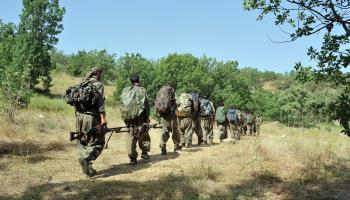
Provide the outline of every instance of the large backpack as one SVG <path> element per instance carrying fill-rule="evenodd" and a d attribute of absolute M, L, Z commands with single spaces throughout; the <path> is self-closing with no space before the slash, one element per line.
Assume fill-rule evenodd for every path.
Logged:
<path fill-rule="evenodd" d="M 94 108 L 97 104 L 99 97 L 100 93 L 98 92 L 96 87 L 93 85 L 94 81 L 87 79 L 89 80 L 85 80 L 78 84 L 73 86 L 70 86 L 66 91 L 64 98 L 67 104 L 74 106 L 77 111 L 81 112 L 85 112 Z"/>
<path fill-rule="evenodd" d="M 190 100 L 191 96 L 190 95 L 186 93 L 182 93 L 179 98 L 178 101 L 179 106 L 177 108 L 176 115 L 179 116 L 187 116 L 185 117 L 191 116 L 192 112 L 192 101 Z"/>
<path fill-rule="evenodd" d="M 253 116 L 251 114 L 247 114 L 246 117 L 246 123 L 248 124 L 252 124 L 253 122 Z"/>
<path fill-rule="evenodd" d="M 234 123 L 236 123 L 238 119 L 238 117 L 235 109 L 229 109 L 227 113 L 227 117 L 229 121 L 229 122 Z"/>
<path fill-rule="evenodd" d="M 218 124 L 222 124 L 226 121 L 226 117 L 227 111 L 226 113 L 226 108 L 222 106 L 221 106 L 217 108 L 215 116 L 215 119 Z"/>
<path fill-rule="evenodd" d="M 195 112 L 199 111 L 199 94 L 195 93 L 191 93 L 191 94 L 193 101 L 193 108 Z"/>
<path fill-rule="evenodd" d="M 213 113 L 214 112 L 212 107 L 210 101 L 206 99 L 201 99 L 200 102 L 200 110 L 201 116 L 207 117 L 205 116 L 211 116 Z"/>
<path fill-rule="evenodd" d="M 132 87 L 127 87 L 123 89 L 120 100 L 120 106 L 121 116 L 125 123 L 129 123 L 135 120 L 145 111 L 146 107 L 146 97 L 147 99 L 146 91 L 145 89 L 141 87 L 131 86 Z"/>
<path fill-rule="evenodd" d="M 163 114 L 170 113 L 175 103 L 175 96 L 173 88 L 172 88 L 168 86 L 163 86 L 158 92 L 156 97 L 155 104 L 156 111 L 161 114 Z"/>

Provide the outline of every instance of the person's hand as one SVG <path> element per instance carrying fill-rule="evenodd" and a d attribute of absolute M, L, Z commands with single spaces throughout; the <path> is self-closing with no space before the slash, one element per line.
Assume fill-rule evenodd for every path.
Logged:
<path fill-rule="evenodd" d="M 101 121 L 100 119 L 101 122 L 99 123 L 102 125 L 106 125 L 107 124 L 107 120 L 106 119 L 105 114 L 101 113 L 100 116 Z"/>
<path fill-rule="evenodd" d="M 101 124 L 102 125 L 106 125 L 107 124 L 107 120 L 104 118 L 102 118 L 101 121 L 100 125 Z"/>

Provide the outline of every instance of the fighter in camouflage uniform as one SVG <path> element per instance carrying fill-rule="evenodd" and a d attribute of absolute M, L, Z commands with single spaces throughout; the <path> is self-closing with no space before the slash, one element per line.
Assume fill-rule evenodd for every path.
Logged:
<path fill-rule="evenodd" d="M 196 135 L 197 136 L 198 144 L 199 145 L 203 143 L 203 139 L 202 141 L 203 135 L 201 125 L 201 120 L 199 104 L 200 104 L 199 99 L 199 94 L 198 94 L 194 92 L 191 94 L 193 101 L 193 109 L 194 109 L 192 117 L 193 123 L 193 131 Z M 192 138 L 191 139 L 192 141 Z"/>
<path fill-rule="evenodd" d="M 215 117 L 217 124 L 217 125 L 219 129 L 219 137 L 220 143 L 225 139 L 227 138 L 227 134 L 228 122 L 226 115 L 227 115 L 227 110 L 224 106 L 224 104 L 222 100 L 219 105 L 221 105 L 216 109 L 216 113 Z"/>
<path fill-rule="evenodd" d="M 167 153 L 166 144 L 168 140 L 170 137 L 170 133 L 172 133 L 172 138 L 174 145 L 174 152 L 183 148 L 180 144 L 180 134 L 178 128 L 177 119 L 175 113 L 176 108 L 175 91 L 171 84 L 169 80 L 162 88 L 158 91 L 155 103 L 156 111 L 160 118 L 161 118 L 162 126 L 162 131 L 161 135 L 160 140 L 161 155 L 166 155 Z"/>
<path fill-rule="evenodd" d="M 213 126 L 215 109 L 213 104 L 209 99 L 208 95 L 201 99 L 200 104 L 201 124 L 203 139 L 202 139 L 204 144 L 208 144 L 208 139 L 210 144 L 213 144 Z"/>
<path fill-rule="evenodd" d="M 99 124 L 105 124 L 107 123 L 104 105 L 104 87 L 101 81 L 101 76 L 102 72 L 101 68 L 93 67 L 89 73 L 87 73 L 86 80 L 91 81 L 97 90 L 99 94 L 99 98 L 96 106 L 89 109 L 85 112 L 83 112 L 76 110 L 76 131 L 81 132 L 86 132 L 92 128 Z M 92 168 L 92 162 L 90 161 L 96 160 L 101 153 L 104 147 L 105 143 L 105 138 L 103 134 L 91 138 L 90 141 L 78 141 L 79 154 L 79 158 L 78 160 L 82 168 L 83 173 L 90 177 L 95 175 L 97 171 Z"/>
<path fill-rule="evenodd" d="M 256 135 L 260 135 L 260 128 L 263 122 L 262 117 L 261 118 L 260 114 L 258 114 L 255 121 L 256 131 Z"/>
<path fill-rule="evenodd" d="M 142 151 L 141 156 L 144 160 L 149 160 L 149 156 L 148 153 L 150 150 L 151 143 L 151 139 L 147 127 L 143 125 L 150 122 L 149 115 L 150 117 L 150 109 L 149 102 L 147 96 L 146 89 L 142 87 L 140 83 L 138 74 L 133 74 L 130 79 L 132 85 L 131 89 L 135 91 L 140 97 L 144 98 L 145 107 L 141 114 L 135 119 L 130 122 L 126 122 L 126 124 L 129 128 L 129 135 L 127 143 L 127 147 L 128 155 L 130 159 L 130 165 L 137 165 L 137 160 L 138 154 L 136 150 L 137 142 L 139 147 Z M 134 97 L 137 98 L 139 97 Z"/>
<path fill-rule="evenodd" d="M 193 126 L 193 117 L 192 119 L 193 113 L 193 100 L 191 95 L 190 95 L 187 90 L 186 93 L 182 93 L 179 97 L 176 102 L 177 106 L 176 114 L 178 122 L 178 126 L 180 133 L 181 142 L 181 146 L 185 146 L 185 148 L 189 148 L 192 144 L 192 137 L 194 129 Z"/>

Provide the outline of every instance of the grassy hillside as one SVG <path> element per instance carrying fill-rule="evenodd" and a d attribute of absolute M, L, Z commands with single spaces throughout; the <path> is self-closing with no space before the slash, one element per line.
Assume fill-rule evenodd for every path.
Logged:
<path fill-rule="evenodd" d="M 350 142 L 349 138 L 339 134 L 339 127 L 327 126 L 320 126 L 316 129 L 305 129 L 289 128 L 277 123 L 263 124 L 261 137 L 244 136 L 241 141 L 235 144 L 230 143 L 218 144 L 218 131 L 215 130 L 215 145 L 197 147 L 164 156 L 160 155 L 159 145 L 160 130 L 151 130 L 152 143 L 151 160 L 147 163 L 142 161 L 136 166 L 130 166 L 126 150 L 126 134 L 115 134 L 111 140 L 109 146 L 93 165 L 98 171 L 98 175 L 92 179 L 85 178 L 77 161 L 78 156 L 75 143 L 68 141 L 68 131 L 74 129 L 74 110 L 59 98 L 68 86 L 79 82 L 79 79 L 62 74 L 55 74 L 51 96 L 36 95 L 32 98 L 29 108 L 21 112 L 18 117 L 18 124 L 9 124 L 0 118 L 0 165 L 2 185 L 0 189 L 0 199 L 350 199 Z M 110 102 L 107 107 L 107 115 L 110 126 L 122 125 L 118 108 Z M 113 87 L 106 87 L 107 102 L 113 93 Z M 169 151 L 173 148 L 171 139 L 168 146 Z"/>

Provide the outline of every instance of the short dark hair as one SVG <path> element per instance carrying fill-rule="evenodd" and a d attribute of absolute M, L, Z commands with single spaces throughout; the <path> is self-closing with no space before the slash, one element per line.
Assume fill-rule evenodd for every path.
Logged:
<path fill-rule="evenodd" d="M 132 74 L 130 78 L 131 83 L 139 83 L 139 75 L 137 74 Z"/>
<path fill-rule="evenodd" d="M 168 79 L 165 83 L 165 85 L 170 86 L 172 86 L 172 82 L 169 80 Z"/>

